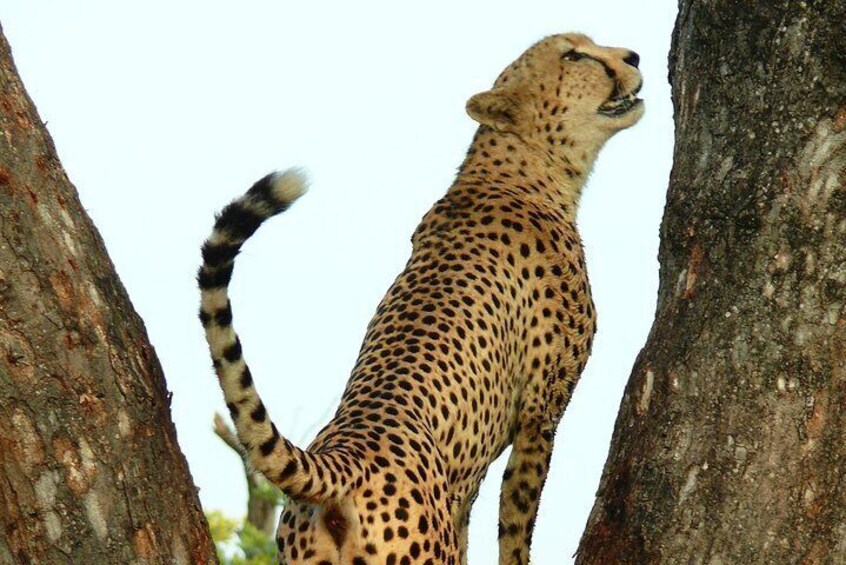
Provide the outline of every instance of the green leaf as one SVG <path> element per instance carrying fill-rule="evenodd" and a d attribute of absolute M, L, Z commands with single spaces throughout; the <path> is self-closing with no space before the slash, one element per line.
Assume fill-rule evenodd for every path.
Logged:
<path fill-rule="evenodd" d="M 206 513 L 206 517 L 211 532 L 212 538 L 215 543 L 226 542 L 233 538 L 238 528 L 238 521 L 228 518 L 221 511 L 212 511 Z"/>

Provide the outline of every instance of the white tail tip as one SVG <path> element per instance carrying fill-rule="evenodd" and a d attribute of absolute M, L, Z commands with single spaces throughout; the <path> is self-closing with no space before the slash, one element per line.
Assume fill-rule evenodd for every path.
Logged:
<path fill-rule="evenodd" d="M 290 203 L 296 200 L 306 192 L 308 187 L 308 180 L 305 173 L 301 169 L 293 168 L 284 171 L 273 173 L 271 181 L 271 188 L 273 196 L 279 201 Z"/>

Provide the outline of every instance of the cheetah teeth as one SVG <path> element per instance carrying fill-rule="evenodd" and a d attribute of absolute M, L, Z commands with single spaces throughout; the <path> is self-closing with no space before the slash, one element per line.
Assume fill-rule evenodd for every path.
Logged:
<path fill-rule="evenodd" d="M 599 107 L 598 113 L 608 116 L 614 117 L 621 116 L 642 103 L 642 100 L 636 97 L 641 88 L 642 84 L 638 84 L 638 86 L 627 94 L 620 96 L 612 97 Z"/>

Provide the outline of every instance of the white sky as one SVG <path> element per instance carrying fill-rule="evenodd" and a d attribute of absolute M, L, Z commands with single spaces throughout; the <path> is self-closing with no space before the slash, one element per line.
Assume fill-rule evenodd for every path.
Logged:
<path fill-rule="evenodd" d="M 647 113 L 639 125 L 614 137 L 600 157 L 584 197 L 579 219 L 600 323 L 592 358 L 562 423 L 535 533 L 533 563 L 569 563 L 591 508 L 623 388 L 653 319 L 656 292 L 658 231 L 672 155 L 672 125 L 666 64 L 676 0 L 577 2 L 430 1 L 409 6 L 399 2 L 241 2 L 149 2 L 3 0 L 0 19 L 25 84 L 55 140 L 62 162 L 105 240 L 119 274 L 146 325 L 167 376 L 180 445 L 186 455 L 205 508 L 243 515 L 246 496 L 239 460 L 211 433 L 212 412 L 224 411 L 196 314 L 198 295 L 194 281 L 201 242 L 210 230 L 214 212 L 268 170 L 297 165 L 309 170 L 313 188 L 289 213 L 265 226 L 241 255 L 233 287 L 235 320 L 260 390 L 281 432 L 304 446 L 334 411 L 372 312 L 410 253 L 409 237 L 425 211 L 447 189 L 476 127 L 463 111 L 466 98 L 488 88 L 499 72 L 534 41 L 554 32 L 583 31 L 600 43 L 628 47 L 640 53 Z M 489 472 L 471 519 L 470 564 L 496 563 L 496 523 L 499 482 L 507 453 Z"/>

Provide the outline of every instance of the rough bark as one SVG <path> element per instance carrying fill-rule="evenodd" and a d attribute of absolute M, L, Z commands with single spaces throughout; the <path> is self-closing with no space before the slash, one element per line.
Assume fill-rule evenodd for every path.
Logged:
<path fill-rule="evenodd" d="M 744 2 L 724 0 L 681 0 L 670 59 L 676 129 L 676 146 L 660 245 L 660 286 L 656 320 L 626 388 L 598 495 L 578 552 L 577 563 L 846 563 L 846 209 L 846 4 L 845 0 Z"/>
<path fill-rule="evenodd" d="M 23 88 L 0 29 L 0 353 L 0 563 L 216 563 L 214 549 L 185 460 L 178 449 L 162 372 L 144 329 L 113 269 L 103 244 L 60 165 L 51 139 Z"/>

